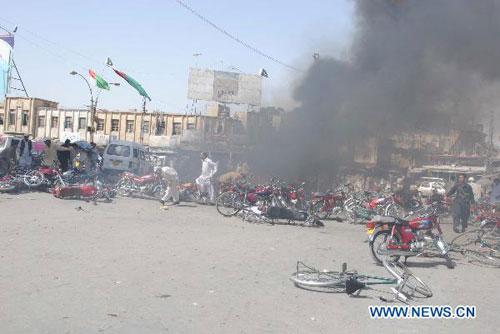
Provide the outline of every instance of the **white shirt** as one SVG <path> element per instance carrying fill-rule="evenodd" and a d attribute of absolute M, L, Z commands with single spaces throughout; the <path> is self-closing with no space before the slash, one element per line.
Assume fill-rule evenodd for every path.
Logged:
<path fill-rule="evenodd" d="M 162 174 L 163 177 L 169 179 L 169 180 L 176 179 L 178 178 L 178 174 L 176 170 L 174 168 L 167 166 L 165 166 L 161 168 Z"/>
<path fill-rule="evenodd" d="M 207 158 L 204 159 L 202 163 L 202 169 L 201 176 L 204 178 L 212 178 L 215 174 L 217 171 L 217 164 L 207 157 Z"/>

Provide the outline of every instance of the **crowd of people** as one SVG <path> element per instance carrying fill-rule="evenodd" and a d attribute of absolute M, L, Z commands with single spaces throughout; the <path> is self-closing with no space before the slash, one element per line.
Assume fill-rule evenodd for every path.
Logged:
<path fill-rule="evenodd" d="M 95 170 L 101 157 L 95 143 L 79 142 L 72 142 L 67 138 L 62 144 L 58 143 L 54 143 L 51 139 L 47 138 L 44 141 L 44 147 L 41 153 L 40 165 L 50 167 L 58 167 L 64 172 L 73 167 L 76 167 L 83 170 Z M 25 134 L 17 147 L 17 166 L 24 169 L 30 169 L 34 163 L 33 159 L 35 155 L 32 139 L 30 140 L 29 135 Z"/>

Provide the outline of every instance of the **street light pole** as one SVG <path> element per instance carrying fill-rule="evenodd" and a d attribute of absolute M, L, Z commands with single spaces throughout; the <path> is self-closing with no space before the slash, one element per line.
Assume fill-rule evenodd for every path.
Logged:
<path fill-rule="evenodd" d="M 90 112 L 91 116 L 90 137 L 90 142 L 94 142 L 94 134 L 96 130 L 96 116 L 97 104 L 99 95 L 98 93 L 94 101 L 94 98 L 93 91 L 89 82 L 84 76 L 79 73 L 75 71 L 70 72 L 71 75 L 77 75 L 81 77 L 86 83 L 89 89 L 90 95 Z M 120 83 L 112 82 L 107 84 L 110 84 L 108 85 L 120 86 Z"/>
<path fill-rule="evenodd" d="M 70 72 L 71 75 L 77 75 L 81 77 L 86 83 L 89 89 L 90 95 L 90 110 L 91 118 L 90 137 L 90 141 L 94 143 L 94 136 L 95 126 L 94 128 L 95 122 L 95 115 L 96 107 L 94 103 L 93 91 L 90 84 L 86 78 L 82 75 L 75 71 Z"/>

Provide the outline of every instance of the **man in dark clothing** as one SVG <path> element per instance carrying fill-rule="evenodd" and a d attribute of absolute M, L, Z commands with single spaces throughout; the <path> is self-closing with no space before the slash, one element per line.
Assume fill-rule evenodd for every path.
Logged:
<path fill-rule="evenodd" d="M 71 166 L 71 153 L 70 148 L 71 144 L 69 139 L 67 139 L 59 148 L 57 152 L 57 157 L 60 163 L 60 165 L 62 172 L 68 171 Z"/>
<path fill-rule="evenodd" d="M 471 186 L 466 183 L 466 177 L 464 173 L 458 176 L 458 180 L 448 192 L 447 195 L 448 196 L 456 195 L 453 202 L 452 212 L 453 222 L 453 230 L 457 233 L 464 232 L 467 226 L 467 222 L 469 218 L 470 214 L 470 206 L 475 203 L 473 191 Z M 458 229 L 461 225 L 461 231 Z"/>

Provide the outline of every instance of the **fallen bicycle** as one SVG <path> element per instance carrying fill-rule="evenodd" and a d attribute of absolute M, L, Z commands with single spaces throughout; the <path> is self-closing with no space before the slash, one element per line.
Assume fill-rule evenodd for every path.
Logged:
<path fill-rule="evenodd" d="M 428 286 L 419 278 L 412 273 L 404 264 L 396 261 L 390 262 L 386 261 L 382 262 L 384 266 L 393 278 L 383 277 L 361 274 L 354 270 L 348 272 L 346 262 L 342 266 L 342 271 L 321 271 L 298 260 L 297 265 L 297 270 L 290 278 L 293 283 L 298 287 L 308 290 L 323 292 L 344 292 L 350 295 L 358 294 L 363 290 L 372 290 L 387 294 L 388 293 L 394 296 L 391 300 L 379 295 L 380 300 L 391 302 L 396 300 L 406 303 L 411 300 L 417 298 L 427 298 L 432 296 L 432 292 Z M 390 287 L 390 291 L 373 288 L 377 285 L 395 285 Z"/>

